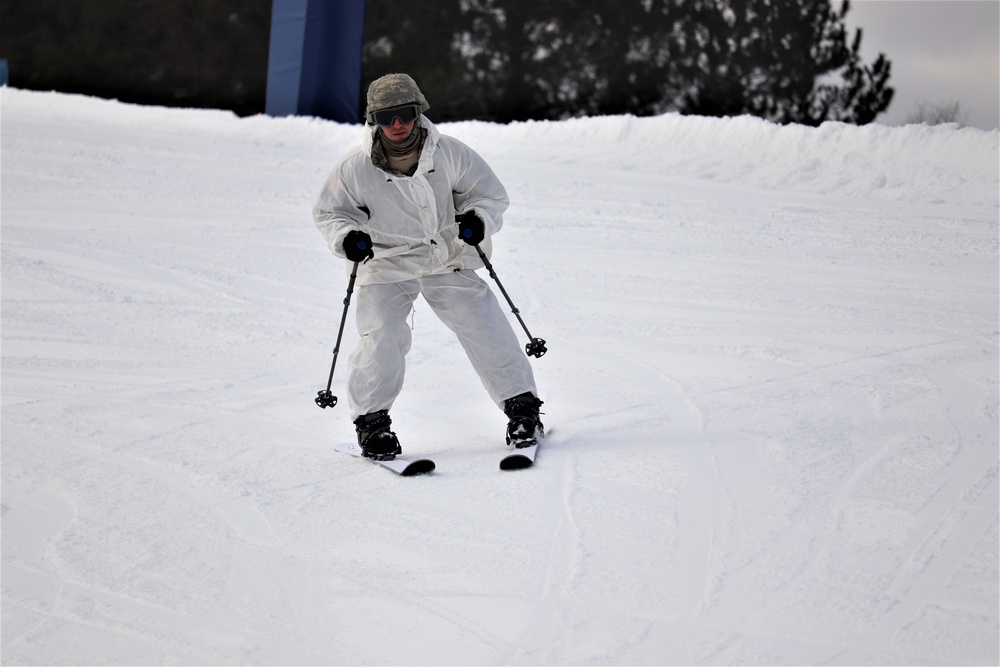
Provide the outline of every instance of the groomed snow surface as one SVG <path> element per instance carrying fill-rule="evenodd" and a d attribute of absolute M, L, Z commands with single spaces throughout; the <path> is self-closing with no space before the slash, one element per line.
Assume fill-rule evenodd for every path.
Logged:
<path fill-rule="evenodd" d="M 351 318 L 332 391 L 342 403 L 321 411 L 312 400 L 325 387 L 347 284 L 345 264 L 331 255 L 311 221 L 311 207 L 332 165 L 359 140 L 360 128 L 311 119 L 239 118 L 224 112 L 137 107 L 78 96 L 2 90 L 2 663 L 6 664 L 998 664 L 998 133 L 951 127 L 780 127 L 750 118 L 613 117 L 502 126 L 471 122 L 441 126 L 482 153 L 506 185 L 512 201 L 492 262 L 532 333 L 548 341 L 549 354 L 533 361 L 552 434 L 529 471 L 499 472 L 505 417 L 489 400 L 452 335 L 418 301 L 406 386 L 392 414 L 406 453 L 434 458 L 436 473 L 407 479 L 333 450 L 354 437 L 344 392 L 347 356 L 357 339 Z"/>

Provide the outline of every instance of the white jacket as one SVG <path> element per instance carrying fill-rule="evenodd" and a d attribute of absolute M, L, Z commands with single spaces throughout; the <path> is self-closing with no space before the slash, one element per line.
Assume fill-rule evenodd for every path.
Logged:
<path fill-rule="evenodd" d="M 474 210 L 484 222 L 486 239 L 479 245 L 488 256 L 491 248 L 489 237 L 502 227 L 502 216 L 509 204 L 505 189 L 486 162 L 473 150 L 455 138 L 442 135 L 426 117 L 420 116 L 418 123 L 428 131 L 415 173 L 408 177 L 383 171 L 372 163 L 371 153 L 377 127 L 366 127 L 364 142 L 337 165 L 327 180 L 313 211 L 314 221 L 335 255 L 344 258 L 343 240 L 351 230 L 362 230 L 372 237 L 375 257 L 359 266 L 357 284 L 383 284 L 407 280 L 423 275 L 444 273 L 458 269 L 477 269 L 483 266 L 475 249 L 458 238 L 456 214 Z"/>

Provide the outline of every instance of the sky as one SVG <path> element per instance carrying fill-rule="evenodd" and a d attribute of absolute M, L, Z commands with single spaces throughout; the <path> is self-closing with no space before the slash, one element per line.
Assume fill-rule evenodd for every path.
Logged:
<path fill-rule="evenodd" d="M 851 4 L 846 23 L 851 29 L 863 27 L 862 56 L 870 64 L 881 51 L 892 63 L 891 85 L 896 89 L 895 96 L 888 110 L 879 116 L 876 122 L 888 125 L 904 124 L 917 110 L 919 104 L 937 105 L 958 102 L 964 125 L 990 130 L 1000 126 L 1000 0 L 857 0 Z"/>

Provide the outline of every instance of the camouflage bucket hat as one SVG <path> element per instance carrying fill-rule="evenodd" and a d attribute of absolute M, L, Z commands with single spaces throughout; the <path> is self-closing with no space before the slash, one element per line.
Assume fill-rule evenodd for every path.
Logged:
<path fill-rule="evenodd" d="M 429 105 L 415 82 L 408 74 L 395 73 L 380 77 L 371 83 L 367 92 L 367 106 L 365 116 L 368 123 L 375 124 L 372 113 L 379 110 L 411 103 L 418 105 L 421 113 L 429 109 Z"/>

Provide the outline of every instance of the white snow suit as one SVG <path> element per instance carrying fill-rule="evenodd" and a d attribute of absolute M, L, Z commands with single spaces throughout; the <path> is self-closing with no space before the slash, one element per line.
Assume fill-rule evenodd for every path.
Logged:
<path fill-rule="evenodd" d="M 354 418 L 391 407 L 401 389 L 411 337 L 407 320 L 417 295 L 422 294 L 437 316 L 455 333 L 493 401 L 501 408 L 504 400 L 528 391 L 537 395 L 531 366 L 494 294 L 474 270 L 483 266 L 475 248 L 459 239 L 455 214 L 474 210 L 484 222 L 486 238 L 479 246 L 488 254 L 491 248 L 489 237 L 502 227 L 502 216 L 509 203 L 505 189 L 485 161 L 473 150 L 454 138 L 442 135 L 424 115 L 415 123 L 428 131 L 415 172 L 410 176 L 380 169 L 372 162 L 372 147 L 378 127 L 367 126 L 363 143 L 336 166 L 327 181 L 314 208 L 314 221 L 334 254 L 345 259 L 343 240 L 352 229 L 367 232 L 373 240 L 374 258 L 358 266 L 356 322 L 361 339 L 350 359 L 347 393 Z"/>

